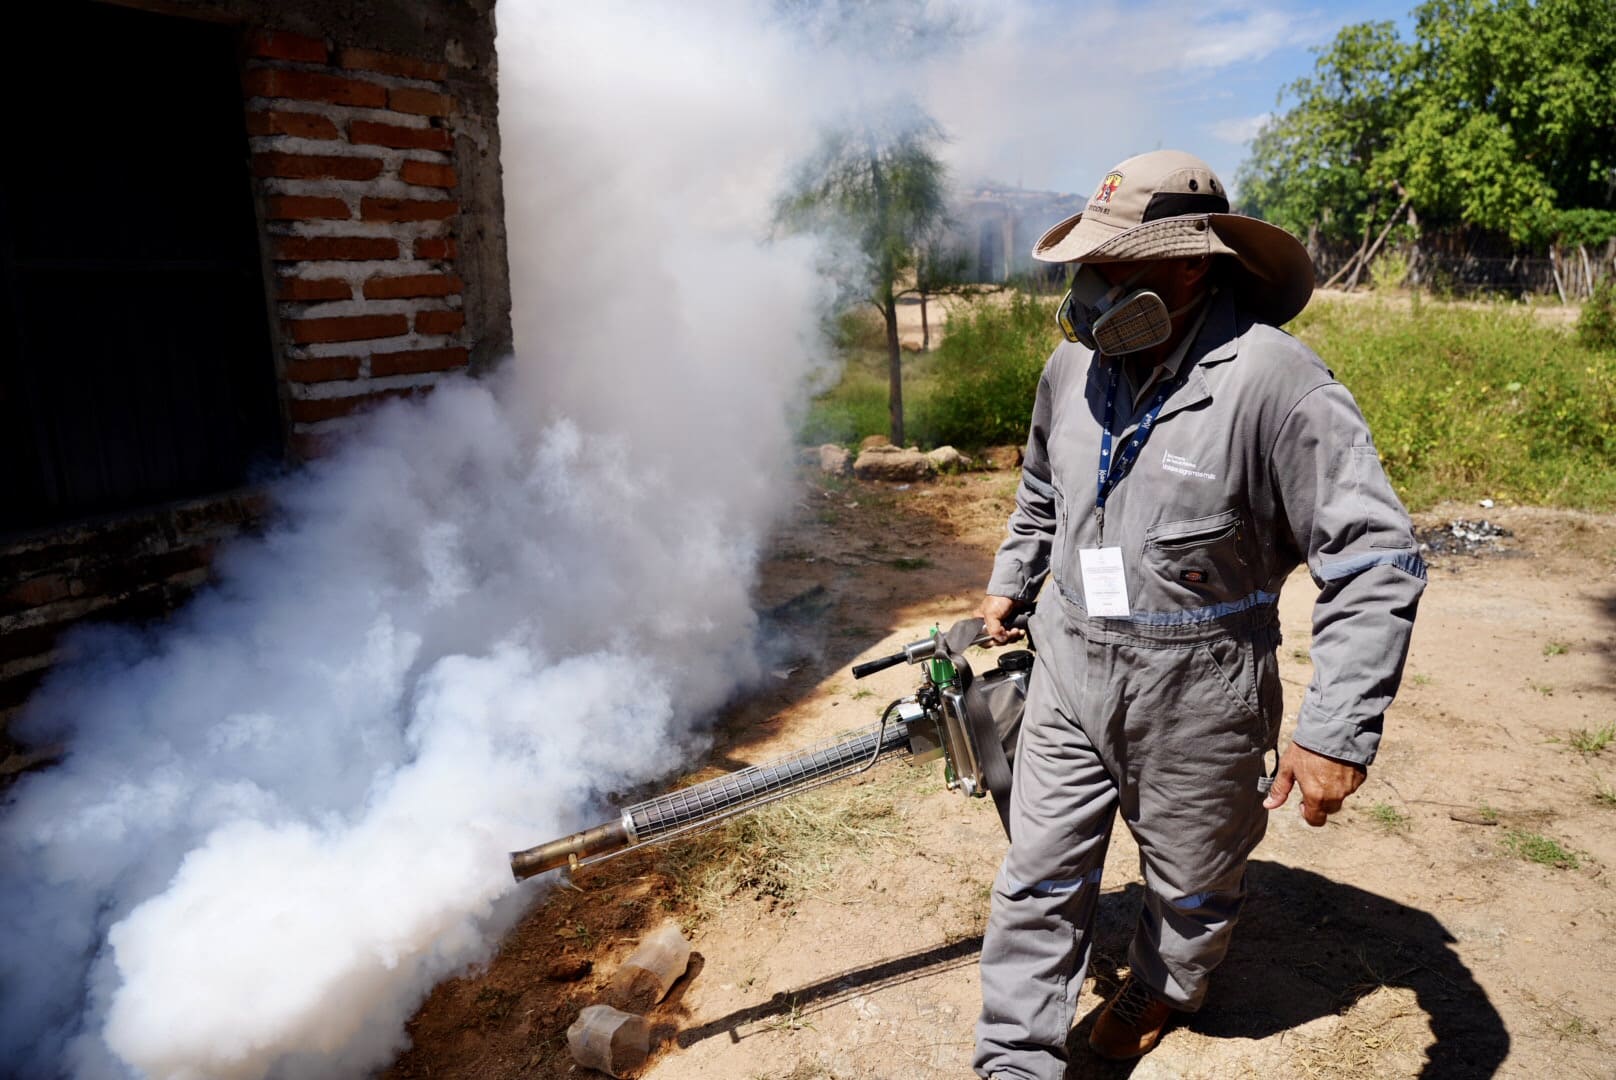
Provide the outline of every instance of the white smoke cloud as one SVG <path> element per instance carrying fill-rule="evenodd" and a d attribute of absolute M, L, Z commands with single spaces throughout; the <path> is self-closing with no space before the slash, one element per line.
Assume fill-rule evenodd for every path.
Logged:
<path fill-rule="evenodd" d="M 117 628 L 86 633 L 19 725 L 21 735 L 66 742 L 67 761 L 18 785 L 0 825 L 0 971 L 5 999 L 0 1058 L 22 1075 L 194 1077 L 351 1076 L 386 1062 L 404 1042 L 403 1023 L 434 982 L 485 957 L 531 893 L 511 881 L 505 853 L 594 822 L 609 792 L 665 774 L 701 748 L 700 722 L 757 673 L 749 595 L 766 526 L 789 500 L 791 409 L 817 359 L 822 287 L 802 242 L 767 242 L 771 203 L 785 164 L 810 144 L 820 117 L 796 106 L 789 40 L 750 17 L 577 11 L 560 4 L 500 7 L 501 101 L 518 356 L 490 379 L 444 383 L 429 400 L 380 412 L 348 448 L 277 490 L 277 518 L 262 539 L 238 544 L 219 559 L 218 584 L 153 633 Z"/>
<path fill-rule="evenodd" d="M 0 1070 L 27 1076 L 230 1078 L 352 1076 L 386 1062 L 404 1044 L 404 1022 L 435 981 L 484 959 L 533 892 L 512 885 L 505 853 L 595 822 L 610 792 L 660 776 L 702 749 L 701 721 L 757 674 L 749 593 L 768 524 L 788 501 L 791 414 L 813 372 L 823 289 L 804 241 L 767 241 L 772 197 L 825 122 L 914 93 L 951 135 L 956 165 L 995 175 L 1072 158 L 1057 136 L 1074 75 L 1043 60 L 1058 11 L 1036 2 L 1005 6 L 1001 17 L 930 3 L 501 3 L 500 100 L 517 356 L 491 378 L 445 382 L 428 400 L 378 412 L 344 450 L 281 485 L 268 531 L 221 554 L 216 583 L 161 628 L 85 631 L 14 732 L 71 748 L 63 764 L 18 783 L 0 820 Z M 1141 148 L 1088 142 L 1089 171 Z M 1112 123 L 1149 115 L 1148 99 L 1110 104 Z M 891 27 L 897 47 L 871 51 L 870 36 Z"/>

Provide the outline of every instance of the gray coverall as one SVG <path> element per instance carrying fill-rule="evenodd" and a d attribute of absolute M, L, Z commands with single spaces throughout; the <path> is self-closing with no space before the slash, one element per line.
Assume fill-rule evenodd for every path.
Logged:
<path fill-rule="evenodd" d="M 1243 900 L 1246 859 L 1265 832 L 1265 756 L 1276 745 L 1283 707 L 1276 663 L 1278 593 L 1287 575 L 1304 559 L 1318 588 L 1311 656 L 1315 674 L 1301 705 L 1295 742 L 1330 757 L 1366 765 L 1374 759 L 1384 714 L 1400 681 L 1425 570 L 1406 512 L 1389 486 L 1357 403 L 1309 349 L 1283 332 L 1244 316 L 1227 296 L 1217 296 L 1181 365 L 1190 368 L 1164 404 L 1136 461 L 1105 503 L 1103 545 L 1122 548 L 1130 615 L 1111 619 L 1087 615 L 1078 552 L 1102 546 L 1095 509 L 1103 405 L 1111 370 L 1081 345 L 1062 343 L 1050 358 L 1039 385 L 1017 501 L 986 592 L 1038 603 L 1031 624 L 1038 652 L 1014 765 L 1009 850 L 995 884 L 981 961 L 983 1001 L 974 1065 L 981 1076 L 1059 1080 L 1065 1072 L 1065 1046 L 1088 961 L 1100 876 L 1114 814 L 1119 809 L 1139 845 L 1146 896 L 1129 956 L 1133 974 L 1165 1001 L 1188 1011 L 1201 1005 L 1210 972 L 1223 958 Z M 1125 385 L 1117 404 L 1113 445 L 1122 446 L 1149 402 L 1135 404 Z"/>

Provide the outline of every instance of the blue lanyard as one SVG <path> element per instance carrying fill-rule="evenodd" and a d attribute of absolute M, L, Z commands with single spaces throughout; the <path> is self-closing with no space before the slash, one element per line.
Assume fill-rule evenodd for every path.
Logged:
<path fill-rule="evenodd" d="M 1131 468 L 1150 435 L 1157 417 L 1169 397 L 1191 365 L 1185 364 L 1177 375 L 1164 381 L 1157 390 L 1131 438 L 1114 460 L 1112 454 L 1112 427 L 1115 419 L 1116 401 L 1120 378 L 1121 361 L 1113 359 L 1103 412 L 1102 433 L 1095 506 L 1097 526 L 1103 543 L 1104 510 L 1107 498 Z"/>

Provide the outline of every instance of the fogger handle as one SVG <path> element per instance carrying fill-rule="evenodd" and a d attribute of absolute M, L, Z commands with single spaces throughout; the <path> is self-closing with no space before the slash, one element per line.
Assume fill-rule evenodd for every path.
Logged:
<path fill-rule="evenodd" d="M 906 653 L 900 652 L 856 665 L 851 670 L 853 677 L 858 679 L 874 673 L 907 661 L 908 657 Z"/>
<path fill-rule="evenodd" d="M 853 677 L 858 679 L 901 663 L 913 663 L 931 659 L 936 653 L 936 637 L 930 637 L 908 644 L 899 652 L 856 665 L 851 670 Z M 1026 630 L 1030 612 L 1020 611 L 1006 624 L 1012 628 Z M 985 633 L 980 635 L 972 642 L 972 646 L 990 644 L 991 638 Z"/>

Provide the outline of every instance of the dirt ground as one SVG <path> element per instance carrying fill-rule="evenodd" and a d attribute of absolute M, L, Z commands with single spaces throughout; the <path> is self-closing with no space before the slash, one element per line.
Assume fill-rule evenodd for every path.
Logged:
<path fill-rule="evenodd" d="M 1094 963 L 1079 1003 L 1071 1077 L 1616 1077 L 1616 890 L 1616 744 L 1597 750 L 1578 738 L 1616 720 L 1616 516 L 1452 505 L 1418 517 L 1424 528 L 1484 516 L 1514 532 L 1482 555 L 1434 555 L 1405 682 L 1369 781 L 1325 829 L 1309 829 L 1290 806 L 1277 812 L 1252 864 L 1247 914 L 1203 1011 L 1170 1030 L 1157 1050 L 1130 1068 L 1090 1057 L 1085 1037 L 1104 994 L 1116 985 L 1141 893 L 1135 847 L 1120 828 L 1107 859 Z M 713 838 L 581 869 L 572 885 L 539 884 L 541 898 L 485 972 L 441 985 L 410 1026 L 414 1042 L 389 1077 L 590 1077 L 567 1058 L 564 1031 L 650 926 L 670 914 L 683 920 L 696 948 L 689 972 L 652 1016 L 656 1045 L 644 1080 L 964 1080 L 979 1001 L 976 966 L 991 881 L 1005 844 L 991 804 L 945 792 L 938 765 L 880 764 L 864 777 L 768 810 L 775 830 L 716 834 L 752 859 L 737 869 Z M 797 519 L 781 532 L 759 583 L 776 659 L 767 684 L 724 716 L 709 776 L 873 721 L 881 704 L 915 689 L 916 672 L 900 666 L 855 684 L 847 671 L 973 609 L 1014 494 L 1015 471 L 978 472 L 902 489 L 805 475 Z M 1307 682 L 1311 582 L 1301 573 L 1284 591 L 1282 665 L 1290 718 Z M 783 852 L 771 870 L 769 836 L 831 827 L 829 845 Z"/>

